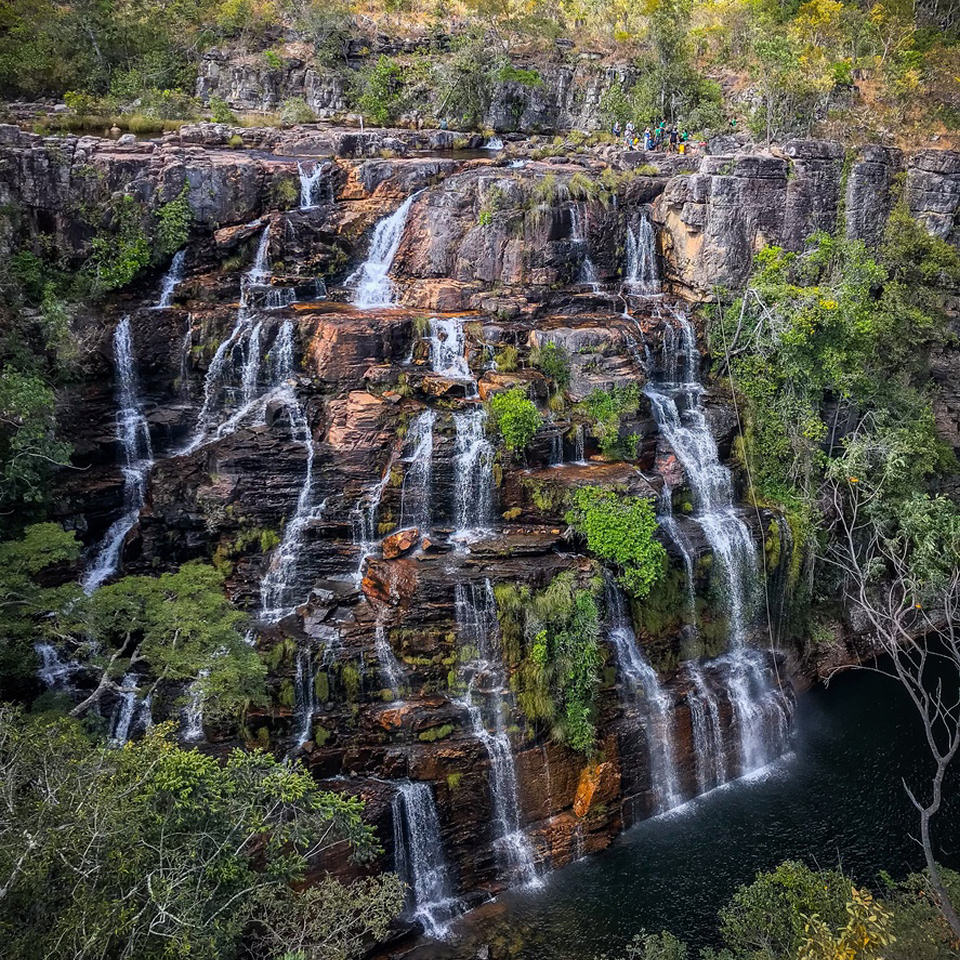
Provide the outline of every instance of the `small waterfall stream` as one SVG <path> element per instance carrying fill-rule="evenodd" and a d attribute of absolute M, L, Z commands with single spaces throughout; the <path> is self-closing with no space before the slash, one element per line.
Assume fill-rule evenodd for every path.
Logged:
<path fill-rule="evenodd" d="M 623 594 L 611 576 L 605 578 L 605 603 L 609 625 L 609 638 L 615 651 L 621 675 L 621 687 L 629 695 L 625 703 L 626 708 L 639 707 L 642 712 L 650 759 L 651 786 L 656 798 L 657 812 L 663 812 L 679 805 L 682 801 L 674 752 L 673 703 L 662 687 L 656 672 L 644 656 L 630 623 Z"/>
<path fill-rule="evenodd" d="M 630 293 L 642 295 L 652 295 L 660 292 L 660 284 L 657 270 L 655 234 L 648 215 L 642 212 L 635 227 L 631 226 L 627 228 L 626 246 L 626 263 L 624 282 Z"/>
<path fill-rule="evenodd" d="M 464 904 L 452 894 L 453 884 L 443 852 L 438 814 L 430 786 L 423 782 L 406 782 L 399 785 L 392 802 L 395 861 L 396 872 L 408 888 L 408 906 L 413 920 L 421 924 L 426 934 L 440 940 L 446 935 L 450 921 L 464 910 Z"/>
<path fill-rule="evenodd" d="M 307 210 L 312 209 L 317 206 L 315 199 L 315 190 L 323 172 L 323 163 L 316 161 L 313 168 L 309 173 L 304 168 L 302 163 L 298 161 L 297 166 L 300 184 L 300 210 Z"/>
<path fill-rule="evenodd" d="M 160 297 L 154 309 L 162 309 L 170 307 L 177 287 L 183 279 L 183 271 L 186 253 L 186 249 L 181 249 L 174 254 L 169 268 L 162 281 Z"/>
<path fill-rule="evenodd" d="M 492 586 L 489 579 L 481 583 L 456 583 L 454 596 L 456 616 L 461 642 L 477 649 L 477 659 L 466 665 L 467 689 L 461 701 L 469 716 L 475 736 L 482 742 L 490 760 L 490 786 L 493 805 L 495 846 L 504 868 L 516 881 L 526 884 L 534 883 L 537 877 L 532 847 L 522 828 L 520 820 L 516 769 L 510 742 L 505 726 L 506 707 L 502 694 L 507 685 L 499 639 L 499 626 Z M 481 697 L 487 699 L 493 730 L 489 730 L 479 701 Z"/>
<path fill-rule="evenodd" d="M 387 636 L 386 628 L 382 620 L 378 619 L 375 628 L 374 634 L 375 648 L 380 668 L 381 675 L 394 695 L 394 699 L 398 699 L 403 683 L 403 669 L 394 652 Z"/>
<path fill-rule="evenodd" d="M 691 660 L 686 664 L 692 688 L 687 696 L 690 710 L 694 753 L 697 773 L 698 794 L 702 794 L 728 781 L 718 701 L 715 694 L 709 686 L 699 664 Z"/>
<path fill-rule="evenodd" d="M 433 432 L 437 415 L 435 411 L 429 409 L 421 413 L 411 426 L 406 438 L 406 444 L 411 452 L 403 460 L 406 464 L 401 494 L 400 529 L 416 527 L 423 536 L 429 531 L 432 520 Z"/>
<path fill-rule="evenodd" d="M 454 414 L 455 435 L 454 456 L 454 514 L 456 530 L 450 539 L 464 544 L 490 533 L 493 504 L 493 467 L 495 451 L 485 432 L 487 416 L 486 408 L 478 407 L 471 410 Z"/>
<path fill-rule="evenodd" d="M 56 647 L 49 643 L 43 642 L 34 644 L 34 651 L 40 662 L 37 672 L 37 677 L 46 688 L 53 691 L 61 691 L 70 689 L 70 681 L 74 674 L 81 669 L 79 664 L 73 661 L 64 661 Z"/>
<path fill-rule="evenodd" d="M 586 230 L 586 204 L 574 203 L 570 207 L 571 229 L 571 239 L 582 256 L 578 279 L 579 284 L 590 287 L 593 292 L 599 291 L 599 282 L 596 268 L 590 257 L 589 240 Z"/>
<path fill-rule="evenodd" d="M 352 303 L 361 310 L 388 307 L 394 304 L 395 288 L 388 275 L 401 241 L 411 207 L 419 192 L 410 195 L 394 213 L 380 220 L 375 226 L 367 259 L 362 265 L 347 278 L 345 286 L 353 290 Z"/>
<path fill-rule="evenodd" d="M 114 746 L 121 746 L 126 743 L 134 732 L 148 730 L 152 724 L 152 707 L 150 695 L 140 698 L 137 687 L 138 675 L 127 672 L 121 679 L 121 693 L 110 723 L 109 743 Z"/>
<path fill-rule="evenodd" d="M 113 347 L 117 397 L 116 436 L 122 450 L 123 496 L 123 513 L 108 529 L 93 553 L 93 559 L 84 573 L 81 584 L 85 594 L 91 594 L 107 579 L 115 574 L 119 566 L 120 554 L 125 537 L 137 522 L 141 508 L 145 500 L 147 479 L 153 464 L 153 452 L 149 430 L 143 411 L 131 333 L 129 316 L 124 316 L 115 328 L 113 339 Z"/>
<path fill-rule="evenodd" d="M 437 373 L 455 379 L 471 379 L 471 372 L 466 359 L 466 339 L 461 318 L 431 318 L 430 323 L 430 358 L 432 370 Z"/>
<path fill-rule="evenodd" d="M 314 652 L 309 641 L 298 643 L 295 658 L 295 668 L 294 687 L 295 701 L 293 715 L 295 747 L 300 747 L 312 738 L 313 726 L 313 715 L 316 709 L 315 675 Z"/>

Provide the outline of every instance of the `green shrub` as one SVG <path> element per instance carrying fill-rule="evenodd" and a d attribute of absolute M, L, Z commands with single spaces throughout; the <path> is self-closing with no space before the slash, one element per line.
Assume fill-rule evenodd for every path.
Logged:
<path fill-rule="evenodd" d="M 642 599 L 662 574 L 665 566 L 666 553 L 663 547 L 653 536 L 658 526 L 652 502 L 647 499 L 621 494 L 595 486 L 585 486 L 572 493 L 572 507 L 565 520 L 586 538 L 588 549 L 602 559 L 615 563 L 621 569 L 617 580 L 637 599 Z"/>
<path fill-rule="evenodd" d="M 563 347 L 553 342 L 548 342 L 541 347 L 531 358 L 533 365 L 551 379 L 557 389 L 564 390 L 569 387 L 571 380 L 571 373 L 569 356 Z"/>
<path fill-rule="evenodd" d="M 283 125 L 305 124 L 315 122 L 317 117 L 314 112 L 309 106 L 304 98 L 299 97 L 284 99 L 280 109 L 280 120 Z"/>
<path fill-rule="evenodd" d="M 170 256 L 186 244 L 192 219 L 192 212 L 188 198 L 189 187 L 186 182 L 175 199 L 161 206 L 158 210 L 156 216 L 157 221 L 155 243 L 155 251 L 163 257 Z"/>
<path fill-rule="evenodd" d="M 518 351 L 516 347 L 508 344 L 503 346 L 493 357 L 499 372 L 512 372 L 518 369 Z"/>
<path fill-rule="evenodd" d="M 235 124 L 238 122 L 237 118 L 226 101 L 221 98 L 211 95 L 209 103 L 212 121 L 216 123 Z"/>
<path fill-rule="evenodd" d="M 402 109 L 404 72 L 399 63 L 382 54 L 377 60 L 362 71 L 356 85 L 356 104 L 359 111 L 379 126 L 384 126 L 396 119 Z"/>
<path fill-rule="evenodd" d="M 274 50 L 266 50 L 263 54 L 263 58 L 269 67 L 274 70 L 279 70 L 282 66 L 283 62 L 279 53 Z"/>
<path fill-rule="evenodd" d="M 132 195 L 123 195 L 113 206 L 113 230 L 102 231 L 93 239 L 90 266 L 94 287 L 104 290 L 114 290 L 125 286 L 132 281 L 141 270 L 149 264 L 151 257 L 150 245 L 143 228 L 143 209 Z"/>
<path fill-rule="evenodd" d="M 528 397 L 524 388 L 519 386 L 506 391 L 495 394 L 490 402 L 490 408 L 495 426 L 498 430 L 507 449 L 512 452 L 522 450 L 529 442 L 542 424 L 542 417 L 534 404 Z"/>
<path fill-rule="evenodd" d="M 615 387 L 609 391 L 598 388 L 591 392 L 580 405 L 581 411 L 592 421 L 593 431 L 602 452 L 605 456 L 630 458 L 635 455 L 636 445 L 636 438 L 632 437 L 624 439 L 620 437 L 621 416 L 635 413 L 639 407 L 640 390 L 636 383 L 625 387 Z"/>

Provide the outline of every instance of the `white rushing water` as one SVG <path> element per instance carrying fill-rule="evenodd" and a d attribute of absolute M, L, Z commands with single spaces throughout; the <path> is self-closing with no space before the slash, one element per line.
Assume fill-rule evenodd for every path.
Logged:
<path fill-rule="evenodd" d="M 471 373 L 466 357 L 466 340 L 462 318 L 450 317 L 452 318 L 433 318 L 429 321 L 431 334 L 429 343 L 431 368 L 436 373 L 455 379 L 471 379 Z"/>
<path fill-rule="evenodd" d="M 110 726 L 109 743 L 114 746 L 121 746 L 129 740 L 133 733 L 146 731 L 152 724 L 152 708 L 150 695 L 141 698 L 138 692 L 138 675 L 128 672 L 121 678 L 119 699 L 112 716 Z"/>
<path fill-rule="evenodd" d="M 680 789 L 674 749 L 673 703 L 661 685 L 656 672 L 647 660 L 637 640 L 628 615 L 622 591 L 608 574 L 605 583 L 605 602 L 609 627 L 609 639 L 614 648 L 621 676 L 621 687 L 628 696 L 626 705 L 640 710 L 643 718 L 650 759 L 651 786 L 657 803 L 657 812 L 663 812 L 681 804 L 683 800 Z"/>
<path fill-rule="evenodd" d="M 723 738 L 717 696 L 708 683 L 699 664 L 691 660 L 686 665 L 691 684 L 688 700 L 691 715 L 692 737 L 697 776 L 698 793 L 702 794 L 726 782 L 729 778 L 727 774 Z"/>
<path fill-rule="evenodd" d="M 419 192 L 409 196 L 394 213 L 380 220 L 374 229 L 367 260 L 346 279 L 345 286 L 353 290 L 352 304 L 363 310 L 394 306 L 395 288 L 388 276 L 401 241 L 411 207 Z"/>
<path fill-rule="evenodd" d="M 578 282 L 583 285 L 588 286 L 596 293 L 599 289 L 599 282 L 596 268 L 590 256 L 589 240 L 586 229 L 586 208 L 584 204 L 574 203 L 570 205 L 571 228 L 571 239 L 575 245 L 581 258 Z"/>
<path fill-rule="evenodd" d="M 167 308 L 172 304 L 173 296 L 177 287 L 183 279 L 183 271 L 186 253 L 186 249 L 182 249 L 174 254 L 169 268 L 162 281 L 160 297 L 155 308 L 160 309 Z"/>
<path fill-rule="evenodd" d="M 37 676 L 47 689 L 55 691 L 70 689 L 72 676 L 81 669 L 80 665 L 74 661 L 67 661 L 63 660 L 58 649 L 51 644 L 44 642 L 34 643 L 34 651 L 39 660 L 39 666 L 37 670 Z"/>
<path fill-rule="evenodd" d="M 311 171 L 306 171 L 302 163 L 298 161 L 297 165 L 300 184 L 300 210 L 307 210 L 317 206 L 316 189 L 323 173 L 323 164 L 317 161 Z"/>
<path fill-rule="evenodd" d="M 626 242 L 626 265 L 624 280 L 629 292 L 642 295 L 651 295 L 660 292 L 660 284 L 657 269 L 655 235 L 649 216 L 642 212 L 635 227 L 628 227 Z"/>
<path fill-rule="evenodd" d="M 484 746 L 490 760 L 490 786 L 494 817 L 494 844 L 503 867 L 513 879 L 522 884 L 531 884 L 538 880 L 532 847 L 520 823 L 516 767 L 505 724 L 506 706 L 503 695 L 507 682 L 503 664 L 496 604 L 491 583 L 488 578 L 482 584 L 458 582 L 455 587 L 455 609 L 461 642 L 476 649 L 478 658 L 465 666 L 467 688 L 461 702 L 470 717 L 473 733 Z M 493 730 L 489 729 L 480 704 L 485 698 Z"/>
<path fill-rule="evenodd" d="M 672 492 L 670 486 L 665 481 L 658 503 L 657 519 L 659 524 L 679 552 L 684 566 L 686 590 L 688 623 L 696 630 L 696 607 L 694 573 L 694 561 L 690 544 L 673 515 Z"/>
<path fill-rule="evenodd" d="M 746 630 L 753 602 L 753 590 L 760 577 L 757 550 L 748 527 L 736 510 L 731 473 L 722 463 L 704 411 L 699 373 L 700 357 L 692 324 L 685 316 L 676 313 L 673 325 L 665 327 L 661 373 L 645 387 L 657 425 L 683 467 L 694 498 L 693 518 L 703 530 L 722 578 L 729 621 L 729 652 L 712 663 L 721 672 L 733 712 L 740 753 L 740 775 L 765 765 L 781 753 L 789 724 L 789 704 L 781 691 L 769 685 L 764 657 L 746 646 Z"/>
<path fill-rule="evenodd" d="M 433 434 L 437 413 L 429 409 L 422 412 L 411 425 L 407 435 L 405 447 L 410 451 L 401 461 L 406 465 L 402 484 L 400 524 L 401 529 L 415 527 L 424 535 L 429 532 L 432 520 Z"/>
<path fill-rule="evenodd" d="M 153 464 L 153 453 L 148 424 L 144 416 L 131 333 L 129 316 L 124 316 L 114 330 L 113 343 L 117 403 L 116 424 L 116 438 L 122 451 L 123 495 L 123 513 L 109 528 L 94 551 L 92 560 L 85 571 L 81 581 L 84 592 L 90 595 L 107 579 L 115 574 L 119 566 L 121 549 L 127 535 L 137 522 L 141 508 L 145 500 L 147 480 Z"/>
<path fill-rule="evenodd" d="M 181 712 L 181 739 L 187 742 L 196 742 L 203 739 L 204 734 L 203 723 L 204 709 L 203 686 L 202 682 L 209 674 L 209 670 L 201 670 L 197 679 L 188 686 L 188 701 Z"/>
<path fill-rule="evenodd" d="M 487 139 L 480 149 L 494 151 L 499 151 L 504 149 L 504 144 L 501 138 L 495 136 Z"/>
<path fill-rule="evenodd" d="M 467 543 L 487 535 L 491 531 L 494 486 L 493 469 L 495 449 L 486 436 L 487 411 L 482 406 L 471 410 L 454 414 L 455 440 L 453 461 L 454 471 L 454 516 L 456 529 L 451 538 L 454 542 Z"/>
<path fill-rule="evenodd" d="M 427 935 L 441 940 L 446 934 L 451 920 L 465 909 L 464 904 L 453 895 L 453 882 L 443 852 L 438 814 L 430 786 L 422 782 L 400 783 L 392 802 L 395 861 L 396 872 L 408 889 L 408 906 L 413 920 L 419 922 Z"/>
<path fill-rule="evenodd" d="M 294 742 L 298 748 L 311 739 L 313 730 L 313 716 L 316 710 L 315 675 L 314 653 L 309 640 L 298 642 L 295 658 L 295 667 L 294 690 L 295 699 L 293 715 L 294 732 Z"/>
<path fill-rule="evenodd" d="M 374 630 L 375 649 L 380 667 L 381 675 L 394 695 L 394 699 L 398 699 L 403 683 L 403 669 L 395 654 L 389 641 L 384 623 L 378 619 Z"/>

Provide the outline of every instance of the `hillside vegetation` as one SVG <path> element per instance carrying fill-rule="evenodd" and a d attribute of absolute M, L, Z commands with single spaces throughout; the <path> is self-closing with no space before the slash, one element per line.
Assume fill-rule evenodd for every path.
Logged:
<path fill-rule="evenodd" d="M 585 62 L 599 70 L 615 66 L 621 79 L 604 93 L 603 116 L 647 123 L 664 116 L 705 134 L 733 126 L 770 139 L 799 134 L 858 139 L 895 139 L 908 148 L 933 138 L 946 146 L 960 119 L 960 36 L 955 3 L 899 0 L 644 0 L 640 3 L 567 0 L 554 4 L 505 0 L 380 0 L 352 3 L 348 0 L 146 0 L 55 3 L 51 0 L 10 0 L 0 12 L 0 89 L 7 98 L 67 97 L 75 116 L 107 116 L 129 111 L 162 122 L 213 114 L 214 119 L 233 120 L 226 103 L 201 104 L 193 98 L 198 65 L 205 50 L 228 47 L 232 58 L 255 62 L 267 76 L 295 59 L 345 81 L 352 106 L 376 124 L 396 122 L 417 110 L 425 120 L 477 127 L 494 83 L 542 84 L 549 66 Z M 314 119 L 306 103 L 293 98 L 279 119 L 293 123 Z"/>

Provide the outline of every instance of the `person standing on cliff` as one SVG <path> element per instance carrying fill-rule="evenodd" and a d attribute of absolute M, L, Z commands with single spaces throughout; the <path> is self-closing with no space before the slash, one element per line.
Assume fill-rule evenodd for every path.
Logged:
<path fill-rule="evenodd" d="M 619 120 L 615 120 L 612 129 L 612 133 L 615 138 L 619 139 L 621 135 L 621 125 Z"/>

